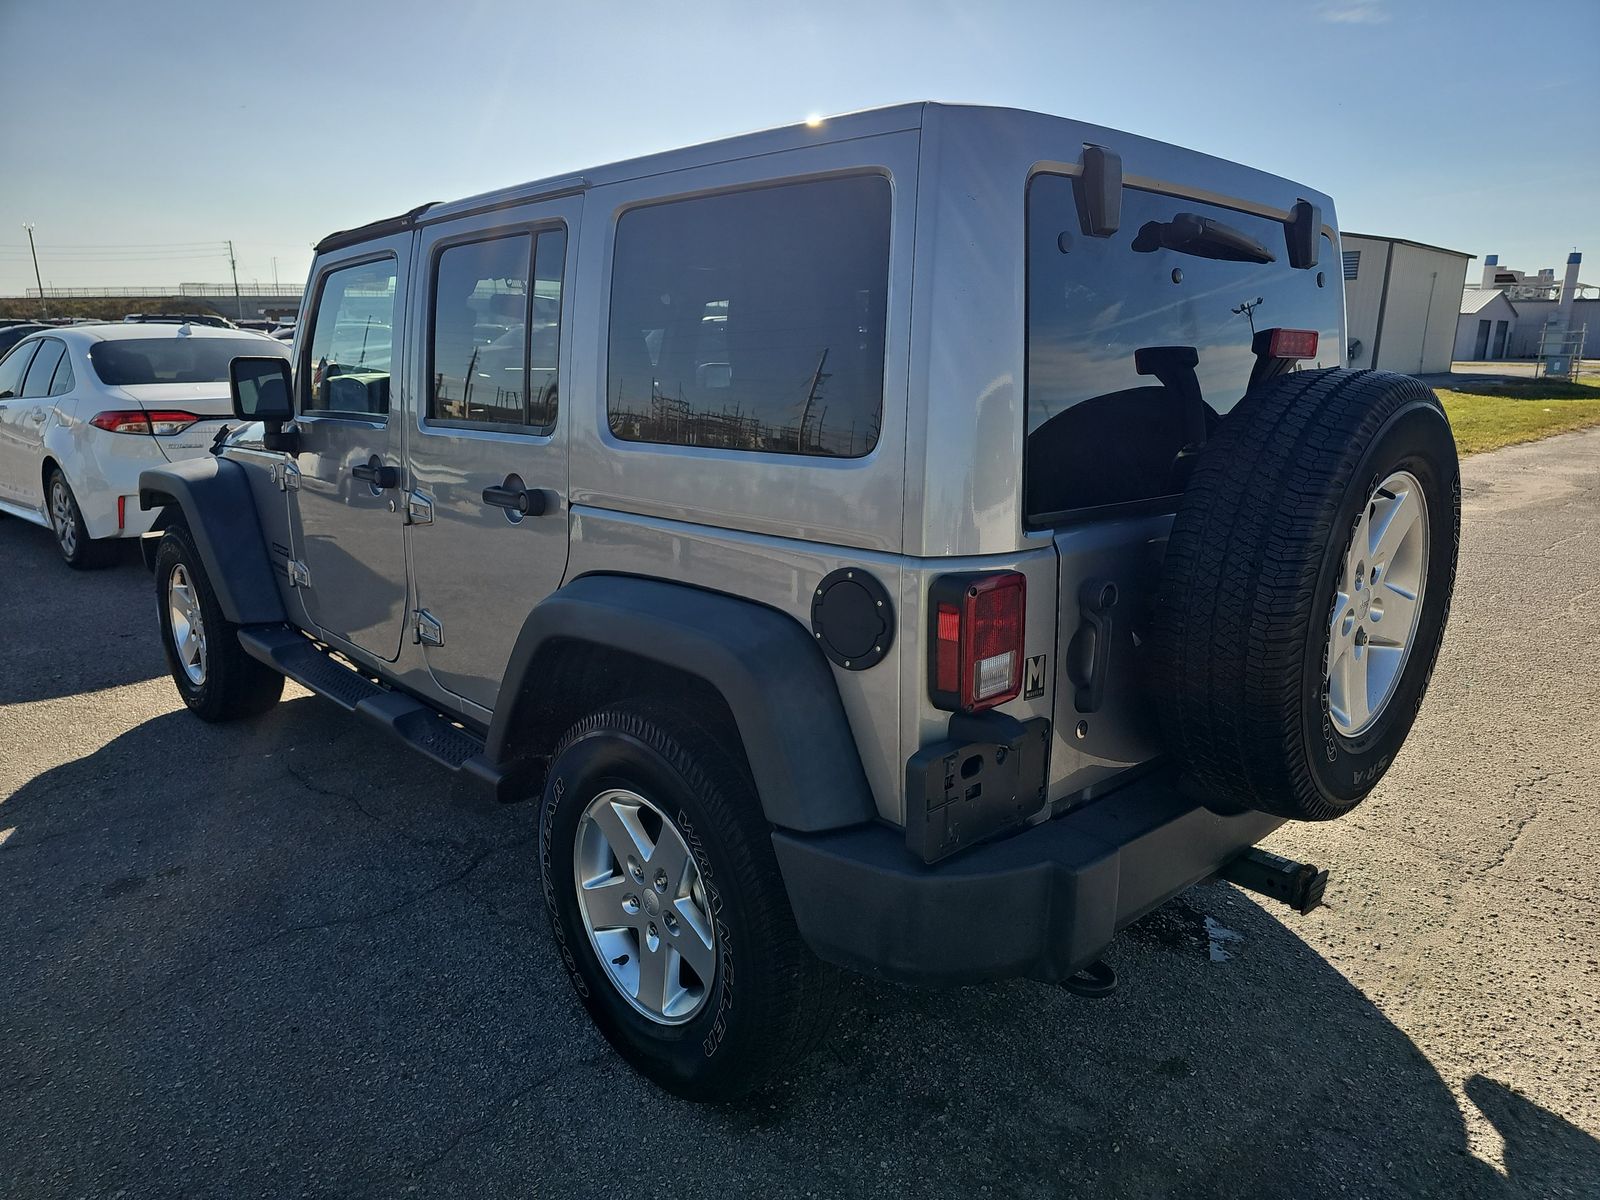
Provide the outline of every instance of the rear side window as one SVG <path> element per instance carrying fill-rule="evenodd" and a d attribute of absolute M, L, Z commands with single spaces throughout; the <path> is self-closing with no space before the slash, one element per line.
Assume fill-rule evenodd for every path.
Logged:
<path fill-rule="evenodd" d="M 881 423 L 891 198 L 890 183 L 877 175 L 766 188 L 661 204 L 624 213 L 617 224 L 608 345 L 607 406 L 610 431 L 625 440 L 775 453 L 859 457 L 876 445 Z"/>
<path fill-rule="evenodd" d="M 44 339 L 25 375 L 21 394 L 25 398 L 36 398 L 48 395 L 52 378 L 65 352 L 65 345 L 57 339 Z"/>
<path fill-rule="evenodd" d="M 1028 186 L 1026 446 L 1023 483 L 1030 524 L 1044 524 L 1069 511 L 1154 500 L 1181 493 L 1193 454 L 1244 395 L 1255 363 L 1251 341 L 1256 330 L 1278 327 L 1318 331 L 1318 360 L 1301 366 L 1339 366 L 1342 296 L 1330 278 L 1332 247 L 1324 236 L 1318 268 L 1297 270 L 1288 266 L 1283 223 L 1184 198 L 1127 188 L 1123 193 L 1120 229 L 1107 239 L 1082 235 L 1071 178 L 1041 173 Z M 1253 242 L 1271 261 L 1213 256 L 1239 253 L 1237 247 L 1183 239 L 1184 213 L 1206 218 Z"/>
<path fill-rule="evenodd" d="M 93 343 L 88 353 L 95 372 L 106 385 L 131 386 L 176 383 L 227 383 L 232 358 L 274 353 L 271 343 L 259 338 L 175 336 L 108 340 Z"/>
<path fill-rule="evenodd" d="M 22 381 L 40 343 L 36 342 L 24 342 L 15 347 L 0 363 L 0 399 L 19 395 L 22 388 Z"/>
<path fill-rule="evenodd" d="M 64 353 L 57 366 L 51 381 L 48 394 L 53 397 L 67 394 L 75 387 L 75 378 L 71 364 L 71 353 Z"/>
<path fill-rule="evenodd" d="M 562 274 L 566 239 L 563 231 L 550 230 L 449 246 L 438 255 L 434 279 L 431 363 L 427 415 L 435 423 L 506 428 L 538 433 L 548 432 L 555 424 Z"/>
<path fill-rule="evenodd" d="M 396 260 L 388 258 L 332 270 L 322 278 L 307 348 L 307 369 L 302 371 L 300 411 L 368 417 L 388 414 L 397 276 Z"/>

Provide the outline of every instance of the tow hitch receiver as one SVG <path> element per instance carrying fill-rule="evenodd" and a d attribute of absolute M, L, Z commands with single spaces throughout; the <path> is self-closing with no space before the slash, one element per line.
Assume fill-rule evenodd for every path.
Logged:
<path fill-rule="evenodd" d="M 1256 848 L 1251 848 L 1233 860 L 1220 873 L 1220 877 L 1239 886 L 1278 900 L 1303 915 L 1308 914 L 1322 902 L 1328 879 L 1328 872 L 1312 865 L 1277 856 Z"/>

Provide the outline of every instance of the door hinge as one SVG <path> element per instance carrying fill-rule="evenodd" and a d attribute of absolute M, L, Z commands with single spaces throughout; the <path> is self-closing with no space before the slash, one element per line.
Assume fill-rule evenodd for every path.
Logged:
<path fill-rule="evenodd" d="M 417 643 L 427 646 L 442 646 L 444 642 L 442 623 L 430 613 L 425 610 L 416 610 L 414 639 Z"/>
<path fill-rule="evenodd" d="M 421 525 L 433 523 L 433 510 L 431 498 L 418 491 L 407 492 L 406 501 L 406 525 Z"/>
<path fill-rule="evenodd" d="M 311 586 L 310 572 L 306 564 L 299 560 L 291 560 L 285 565 L 291 587 L 307 588 Z"/>
<path fill-rule="evenodd" d="M 281 460 L 273 464 L 271 471 L 271 478 L 280 491 L 298 490 L 300 486 L 300 471 L 294 464 L 286 460 Z"/>

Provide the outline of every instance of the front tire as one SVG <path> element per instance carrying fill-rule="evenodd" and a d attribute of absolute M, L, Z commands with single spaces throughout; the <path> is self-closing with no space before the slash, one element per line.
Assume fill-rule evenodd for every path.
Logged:
<path fill-rule="evenodd" d="M 162 642 L 174 682 L 188 709 L 207 722 L 223 722 L 264 713 L 280 700 L 285 677 L 246 654 L 236 638 L 238 626 L 226 620 L 187 527 L 180 524 L 167 528 L 158 547 L 154 576 Z"/>
<path fill-rule="evenodd" d="M 831 1015 L 835 978 L 800 940 L 771 844 L 770 830 L 742 764 L 716 739 L 670 715 L 623 706 L 589 715 L 566 734 L 556 751 L 542 801 L 539 840 L 542 883 L 555 941 L 579 997 L 600 1031 L 635 1068 L 669 1092 L 698 1101 L 732 1100 L 785 1073 L 810 1049 Z"/>
<path fill-rule="evenodd" d="M 94 539 L 90 536 L 74 494 L 60 468 L 52 468 L 46 484 L 46 509 L 58 549 L 68 566 L 80 570 L 96 569 L 109 564 L 113 550 L 112 539 Z"/>

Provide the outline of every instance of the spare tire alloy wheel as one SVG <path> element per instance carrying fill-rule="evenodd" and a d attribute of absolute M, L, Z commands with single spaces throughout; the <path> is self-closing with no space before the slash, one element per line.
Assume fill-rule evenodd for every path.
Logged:
<path fill-rule="evenodd" d="M 1420 482 L 1408 472 L 1398 471 L 1387 477 L 1370 496 L 1352 534 L 1330 624 L 1327 655 L 1327 689 L 1329 714 L 1339 734 L 1355 739 L 1377 723 L 1395 693 L 1410 654 L 1425 599 L 1429 541 L 1428 518 Z"/>
<path fill-rule="evenodd" d="M 1176 514 L 1162 567 L 1153 646 L 1163 736 L 1190 787 L 1220 812 L 1251 808 L 1289 818 L 1328 819 L 1345 814 L 1369 794 L 1389 768 L 1409 732 L 1432 674 L 1448 617 L 1459 538 L 1459 462 L 1447 419 L 1433 391 L 1409 376 L 1338 369 L 1297 372 L 1272 381 L 1240 400 L 1202 452 Z"/>
<path fill-rule="evenodd" d="M 575 882 L 583 924 L 600 963 L 618 992 L 647 1019 L 666 1025 L 678 1025 L 694 1017 L 708 1001 L 716 967 L 717 935 L 704 880 L 680 830 L 665 813 L 638 793 L 614 787 L 599 794 L 587 805 L 579 822 L 573 858 Z"/>

